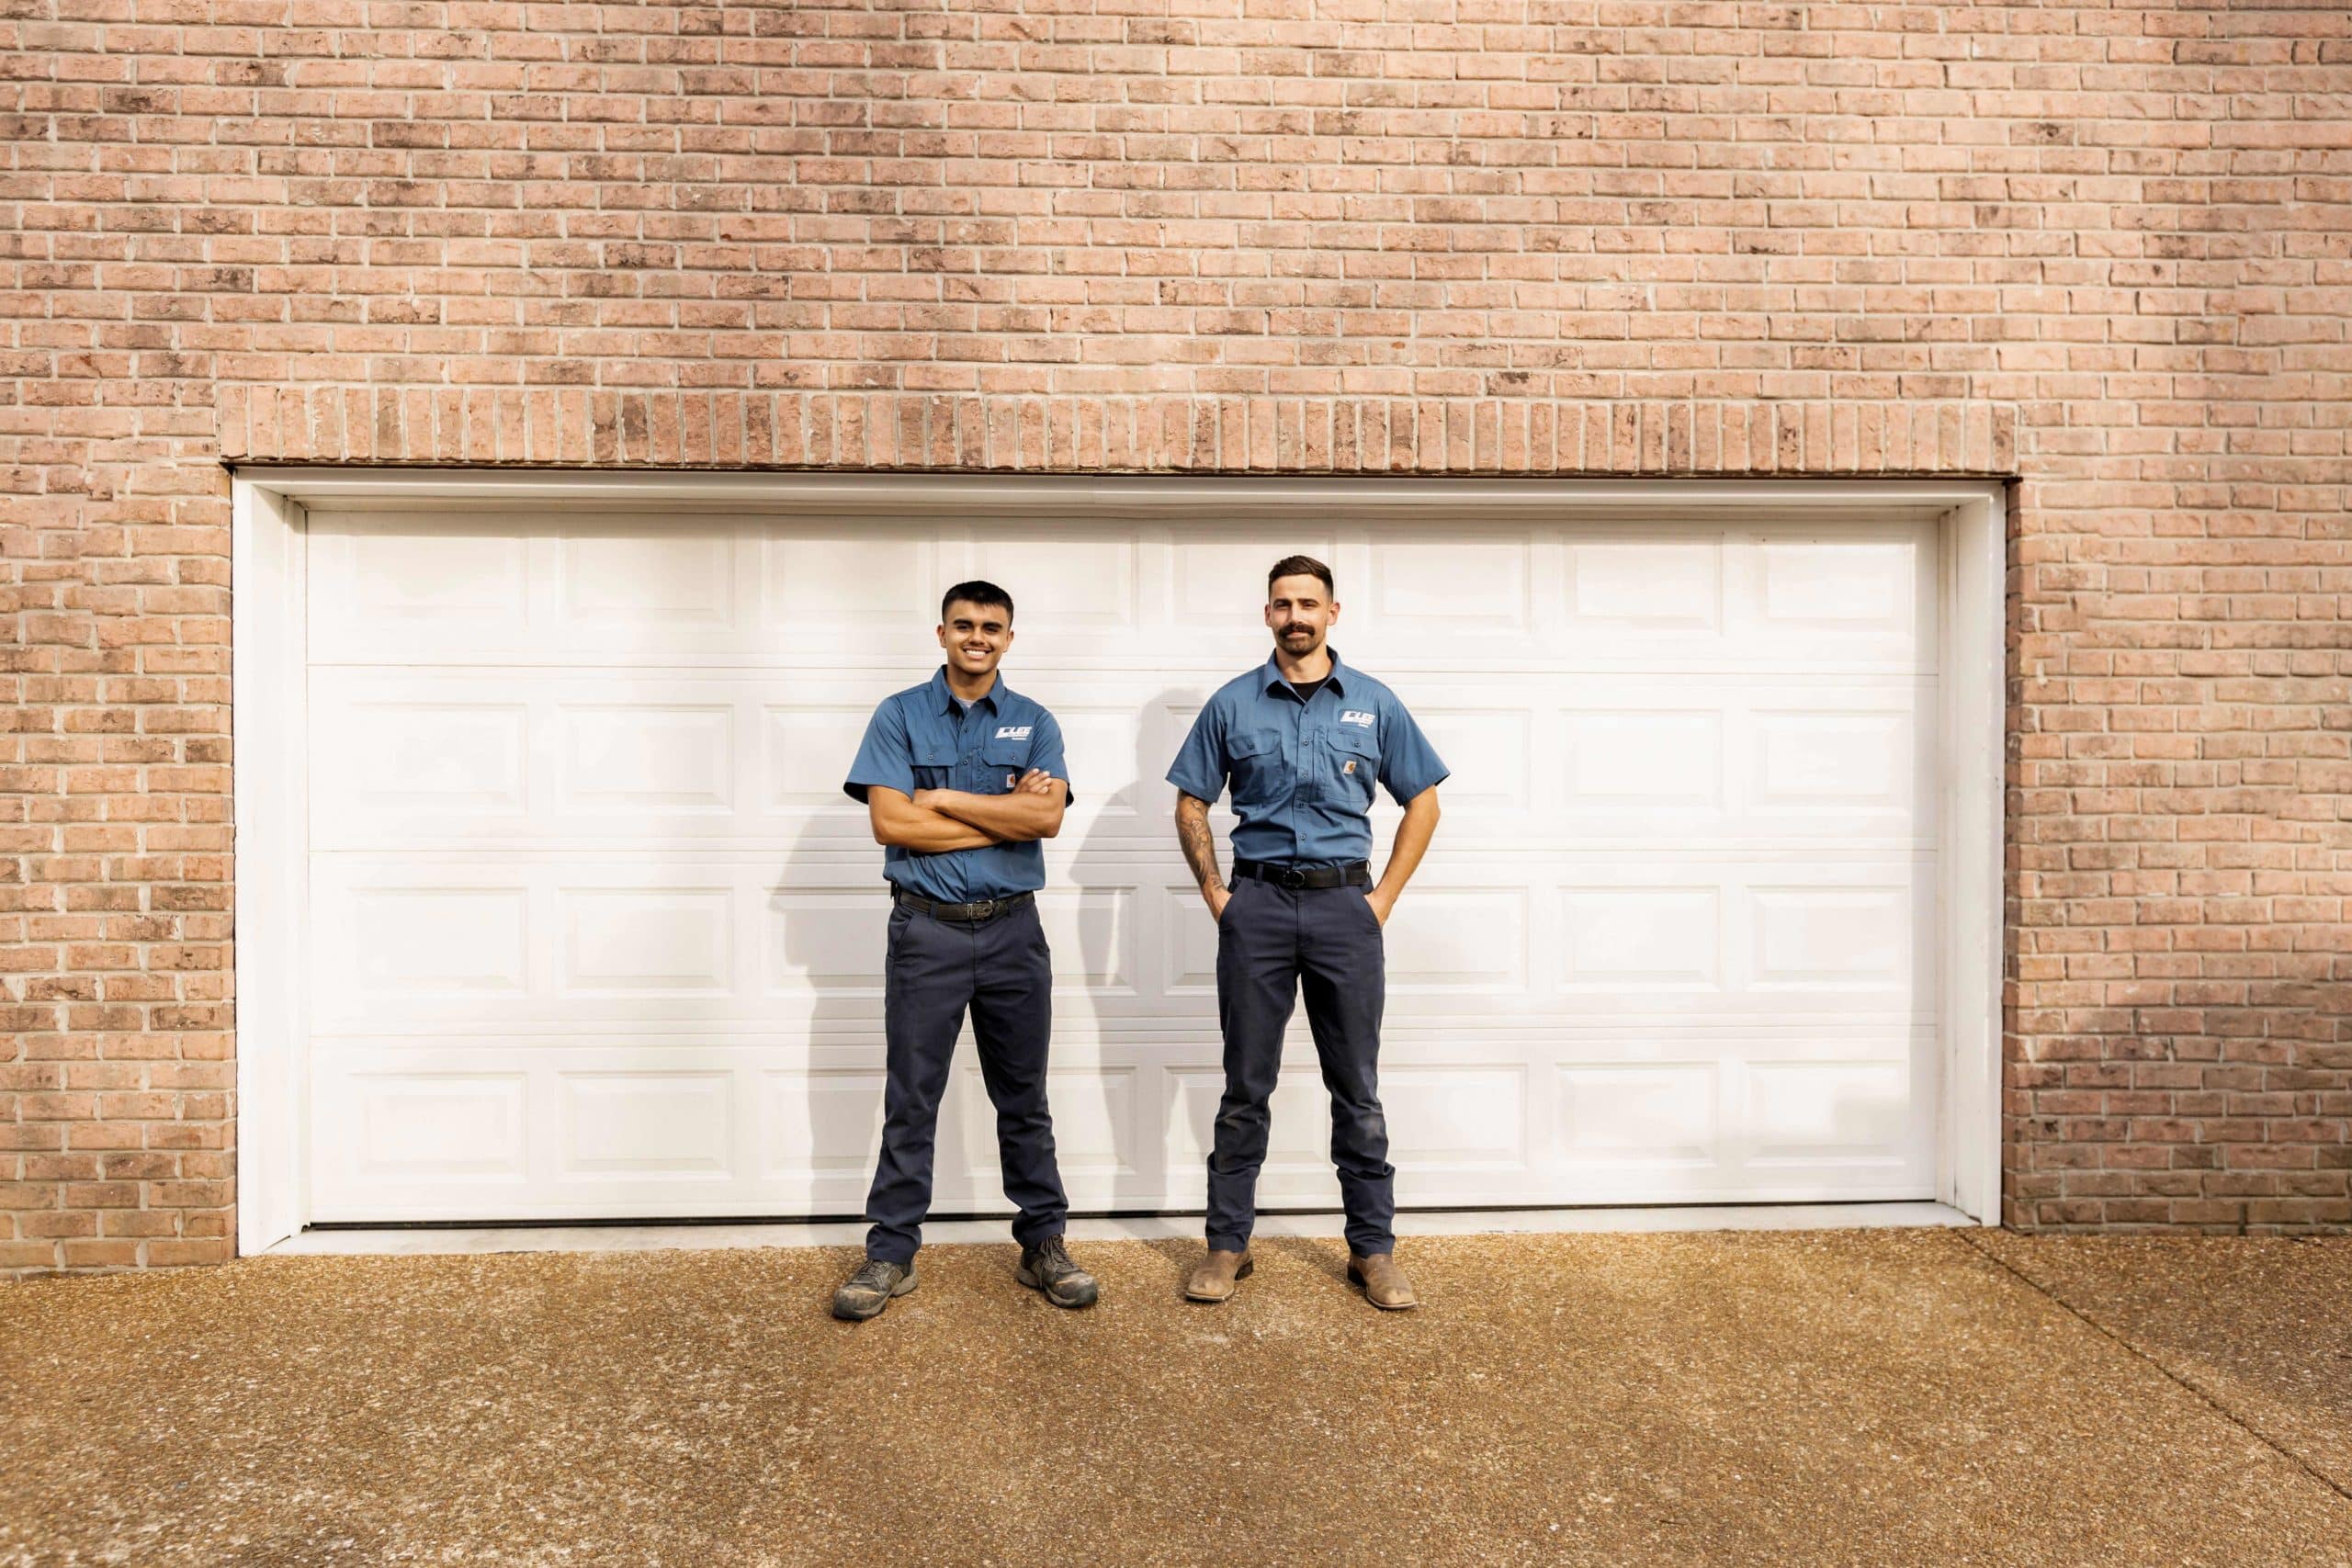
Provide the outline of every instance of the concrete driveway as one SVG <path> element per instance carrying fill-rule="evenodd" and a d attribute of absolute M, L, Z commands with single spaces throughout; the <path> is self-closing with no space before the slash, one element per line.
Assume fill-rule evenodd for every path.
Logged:
<path fill-rule="evenodd" d="M 2352 1563 L 2352 1240 L 2089 1240 L 1939 1230 L 1412 1238 L 1403 1247 L 1429 1305 L 1379 1315 L 1343 1283 L 1339 1243 L 1273 1239 L 1235 1303 L 1203 1308 L 1177 1296 L 1192 1243 L 1091 1244 L 1078 1250 L 1105 1283 L 1097 1309 L 1064 1314 L 1014 1285 L 1009 1246 L 927 1249 L 918 1291 L 865 1326 L 831 1321 L 826 1295 L 854 1255 L 835 1249 L 253 1259 L 218 1269 L 0 1286 L 0 1562 L 1004 1563 L 1076 1562 Z"/>

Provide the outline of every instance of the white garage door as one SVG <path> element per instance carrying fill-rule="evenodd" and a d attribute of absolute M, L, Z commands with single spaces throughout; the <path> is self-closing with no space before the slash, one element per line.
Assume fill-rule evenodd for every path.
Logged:
<path fill-rule="evenodd" d="M 1919 1198 L 1934 1191 L 1937 1076 L 1933 525 L 1634 525 L 1272 526 L 1226 515 L 1193 526 L 783 521 L 737 516 L 344 512 L 309 518 L 310 1171 L 315 1221 L 853 1213 L 861 1207 L 881 1111 L 881 854 L 839 784 L 873 704 L 933 670 L 937 592 L 965 576 L 1002 582 L 1020 604 L 1007 680 L 1057 712 L 1077 792 L 1040 899 L 1057 972 L 1052 1099 L 1066 1183 L 1080 1211 L 1195 1210 L 1219 1089 L 1211 925 L 1174 850 L 1163 768 L 1207 692 L 1267 652 L 1257 615 L 1267 562 L 1295 548 L 1333 561 L 1345 615 L 1334 645 L 1401 694 L 1453 767 L 1438 842 L 1392 922 L 1383 1083 L 1406 1206 Z M 1294 1031 L 1260 1195 L 1268 1209 L 1332 1205 L 1327 1113 L 1302 1016 Z M 943 1120 L 936 1212 L 1001 1213 L 991 1121 L 967 1040 Z M 1383 853 L 1396 814 L 1385 800 L 1374 828 Z"/>

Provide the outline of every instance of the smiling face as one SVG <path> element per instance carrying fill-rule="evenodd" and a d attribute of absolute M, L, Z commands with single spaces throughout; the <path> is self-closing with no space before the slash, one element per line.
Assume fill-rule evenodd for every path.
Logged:
<path fill-rule="evenodd" d="M 949 602 L 936 635 L 952 671 L 976 679 L 993 672 L 1014 639 L 1008 608 L 1001 604 L 982 604 L 959 599 Z"/>
<path fill-rule="evenodd" d="M 1270 585 L 1264 620 L 1283 655 L 1293 660 L 1311 657 L 1324 647 L 1329 629 L 1339 618 L 1340 606 L 1319 577 L 1308 572 L 1276 578 Z"/>

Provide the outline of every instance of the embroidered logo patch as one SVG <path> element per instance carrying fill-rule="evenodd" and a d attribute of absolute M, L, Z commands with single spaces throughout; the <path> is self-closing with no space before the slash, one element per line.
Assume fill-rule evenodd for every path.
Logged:
<path fill-rule="evenodd" d="M 1340 716 L 1340 722 L 1370 728 L 1374 724 L 1374 716 L 1372 712 L 1360 710 L 1345 710 Z"/>
<path fill-rule="evenodd" d="M 1344 762 L 1342 770 L 1343 774 L 1351 774 L 1356 771 L 1357 765 L 1356 760 L 1351 759 Z"/>
<path fill-rule="evenodd" d="M 995 733 L 994 739 L 1019 739 L 1031 738 L 1033 726 L 1005 726 L 1000 728 Z"/>

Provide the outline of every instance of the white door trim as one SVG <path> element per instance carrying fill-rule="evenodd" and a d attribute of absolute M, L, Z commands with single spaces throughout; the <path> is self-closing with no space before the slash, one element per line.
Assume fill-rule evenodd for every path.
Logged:
<path fill-rule="evenodd" d="M 348 508 L 444 503 L 469 510 L 627 507 L 653 502 L 785 515 L 928 516 L 939 514 L 1158 518 L 1247 508 L 1302 521 L 1317 515 L 1608 516 L 1611 521 L 1702 517 L 1859 520 L 1896 506 L 1939 517 L 1942 853 L 1947 893 L 1940 933 L 1943 1055 L 1937 1198 L 1982 1223 L 1997 1223 L 2000 1194 L 2000 1002 L 2003 907 L 2007 491 L 1989 480 L 1626 480 L 792 474 L 239 468 L 232 472 L 232 728 L 235 739 L 238 1250 L 258 1254 L 307 1224 L 304 1063 L 307 898 L 305 514 L 312 503 Z"/>

